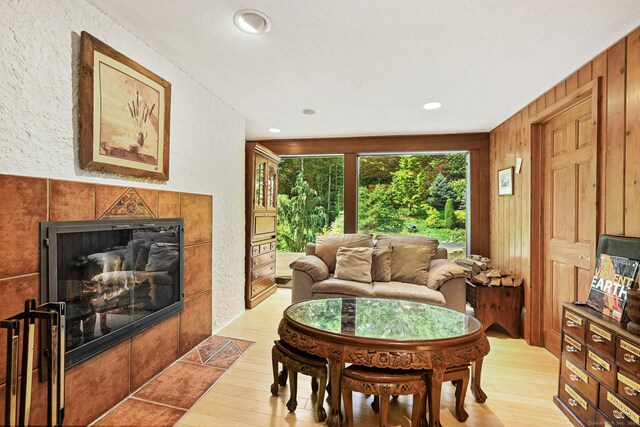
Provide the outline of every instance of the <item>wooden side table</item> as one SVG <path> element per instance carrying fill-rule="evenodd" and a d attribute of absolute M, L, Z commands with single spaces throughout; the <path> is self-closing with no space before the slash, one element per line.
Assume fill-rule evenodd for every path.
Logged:
<path fill-rule="evenodd" d="M 466 301 L 474 308 L 475 316 L 483 325 L 485 331 L 490 326 L 496 322 L 506 329 L 510 336 L 514 338 L 520 338 L 520 322 L 523 297 L 523 290 L 522 286 L 516 287 L 492 287 L 476 285 L 467 280 L 466 285 Z"/>

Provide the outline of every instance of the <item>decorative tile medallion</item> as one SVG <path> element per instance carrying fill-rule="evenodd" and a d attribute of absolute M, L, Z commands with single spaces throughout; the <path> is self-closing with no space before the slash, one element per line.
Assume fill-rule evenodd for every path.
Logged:
<path fill-rule="evenodd" d="M 136 192 L 132 188 L 128 188 L 125 192 L 105 213 L 100 219 L 122 218 L 120 217 L 135 218 L 155 218 L 155 216 Z"/>

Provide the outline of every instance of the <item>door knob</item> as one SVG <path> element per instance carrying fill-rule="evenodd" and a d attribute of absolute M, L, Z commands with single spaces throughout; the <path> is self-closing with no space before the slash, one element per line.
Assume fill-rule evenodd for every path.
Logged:
<path fill-rule="evenodd" d="M 585 260 L 590 261 L 590 257 L 584 256 L 585 255 L 580 255 L 578 258 L 581 260 Z"/>

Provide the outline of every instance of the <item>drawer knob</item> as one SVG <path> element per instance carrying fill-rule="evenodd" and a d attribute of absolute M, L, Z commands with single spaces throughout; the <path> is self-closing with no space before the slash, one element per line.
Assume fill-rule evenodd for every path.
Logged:
<path fill-rule="evenodd" d="M 579 382 L 580 381 L 580 377 L 576 376 L 578 375 L 572 373 L 571 375 L 570 373 L 570 377 L 571 381 L 575 382 Z"/>
<path fill-rule="evenodd" d="M 603 371 L 606 369 L 603 366 L 595 362 L 590 366 L 595 370 L 598 371 Z"/>
<path fill-rule="evenodd" d="M 577 401 L 572 398 L 570 398 L 569 397 L 568 402 L 569 405 L 574 407 L 578 405 Z"/>
<path fill-rule="evenodd" d="M 637 361 L 637 359 L 635 355 L 627 353 L 625 353 L 623 357 L 626 362 L 632 363 Z"/>
<path fill-rule="evenodd" d="M 624 392 L 629 396 L 636 396 L 638 393 L 638 391 L 630 387 L 626 386 L 624 388 Z"/>
<path fill-rule="evenodd" d="M 257 286 L 253 286 L 252 289 L 253 292 L 256 292 L 257 290 Z"/>
<path fill-rule="evenodd" d="M 578 327 L 578 324 L 575 322 L 571 320 L 567 320 L 566 322 L 566 326 L 572 328 Z"/>
<path fill-rule="evenodd" d="M 601 336 L 597 334 L 593 334 L 592 336 L 592 340 L 596 343 L 601 343 L 605 341 L 605 339 Z"/>
<path fill-rule="evenodd" d="M 579 350 L 573 346 L 571 345 L 567 345 L 565 348 L 568 353 L 577 353 Z"/>
<path fill-rule="evenodd" d="M 623 419 L 625 418 L 625 414 L 621 411 L 617 410 L 613 410 L 612 412 L 613 416 L 617 419 Z"/>

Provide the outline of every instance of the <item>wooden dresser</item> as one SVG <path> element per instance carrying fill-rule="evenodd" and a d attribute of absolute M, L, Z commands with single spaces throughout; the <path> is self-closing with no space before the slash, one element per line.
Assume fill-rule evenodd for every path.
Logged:
<path fill-rule="evenodd" d="M 617 426 L 640 426 L 640 336 L 628 332 L 624 323 L 617 322 L 589 308 L 576 306 L 570 303 L 563 303 L 563 319 L 562 348 L 558 395 L 554 397 L 554 401 L 575 426 Z"/>
<path fill-rule="evenodd" d="M 245 301 L 247 308 L 252 308 L 275 292 L 276 252 L 277 198 L 277 178 L 279 157 L 257 143 L 246 143 L 246 179 L 245 203 L 246 219 L 246 278 Z"/>

